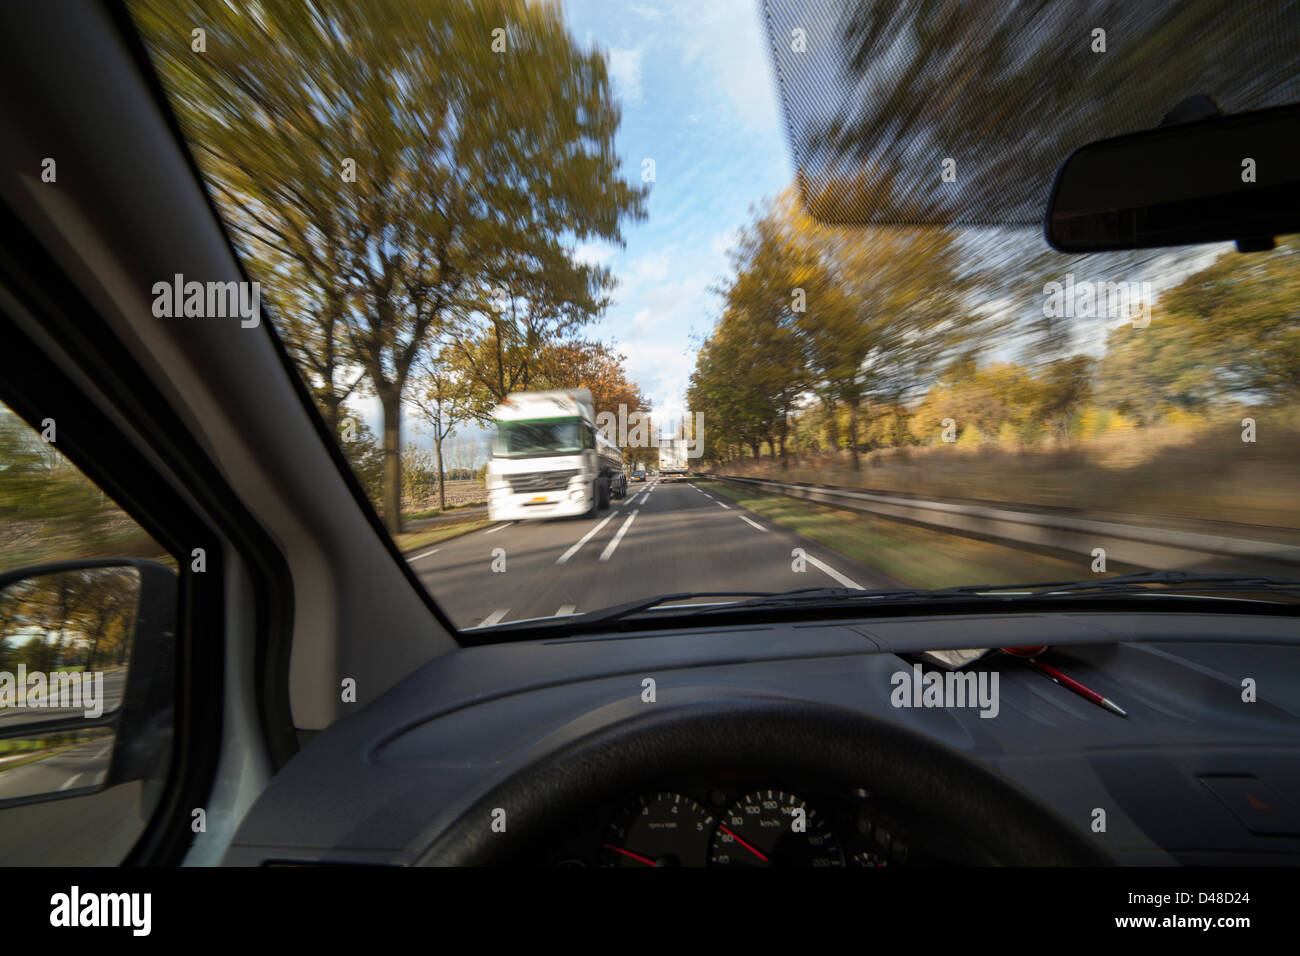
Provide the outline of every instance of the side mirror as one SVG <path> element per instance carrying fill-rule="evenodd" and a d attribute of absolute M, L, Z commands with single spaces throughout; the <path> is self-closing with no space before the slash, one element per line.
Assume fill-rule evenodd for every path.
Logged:
<path fill-rule="evenodd" d="M 175 652 L 178 576 L 174 570 L 155 562 L 121 557 L 53 563 L 0 574 L 0 807 L 96 792 L 135 779 L 159 787 L 168 774 L 174 732 Z"/>
<path fill-rule="evenodd" d="M 1074 151 L 1057 172 L 1046 214 L 1045 231 L 1047 242 L 1060 252 L 1079 253 L 1235 241 L 1242 252 L 1273 248 L 1273 238 L 1300 230 L 1300 105 L 1232 115 L 1219 115 L 1091 143 Z"/>

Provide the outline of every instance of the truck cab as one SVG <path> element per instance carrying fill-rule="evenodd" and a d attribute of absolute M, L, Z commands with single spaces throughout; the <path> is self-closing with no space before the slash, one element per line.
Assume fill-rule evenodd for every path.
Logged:
<path fill-rule="evenodd" d="M 496 426 L 487 473 L 488 511 L 493 522 L 539 518 L 592 515 L 608 507 L 611 499 L 625 497 L 627 479 L 623 471 L 621 450 L 595 426 L 595 412 L 590 392 L 586 388 L 555 391 L 515 393 L 507 396 L 491 413 Z"/>

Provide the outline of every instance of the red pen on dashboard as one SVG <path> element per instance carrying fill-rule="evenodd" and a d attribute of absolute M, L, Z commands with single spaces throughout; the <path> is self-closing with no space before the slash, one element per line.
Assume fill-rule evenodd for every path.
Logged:
<path fill-rule="evenodd" d="M 1045 651 L 1047 647 L 1023 647 L 1019 648 L 1001 648 L 1004 652 L 1024 659 L 1033 667 L 1060 685 L 1078 694 L 1088 700 L 1122 717 L 1128 718 L 1127 712 L 1111 700 L 1096 692 L 1053 667 L 1038 660 L 1037 655 Z"/>

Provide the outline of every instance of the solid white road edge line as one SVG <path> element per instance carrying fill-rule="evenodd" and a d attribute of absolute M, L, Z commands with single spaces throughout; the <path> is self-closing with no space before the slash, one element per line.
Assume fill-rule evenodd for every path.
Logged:
<path fill-rule="evenodd" d="M 864 590 L 861 586 L 818 559 L 805 553 L 805 560 L 822 571 L 842 585 L 848 588 L 859 590 Z"/>
<path fill-rule="evenodd" d="M 499 623 L 505 616 L 508 612 L 510 608 L 502 608 L 495 611 L 482 621 L 479 626 L 490 626 Z"/>

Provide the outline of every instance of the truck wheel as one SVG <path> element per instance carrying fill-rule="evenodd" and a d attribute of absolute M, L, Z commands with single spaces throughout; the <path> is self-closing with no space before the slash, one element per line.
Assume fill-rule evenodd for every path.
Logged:
<path fill-rule="evenodd" d="M 599 510 L 607 510 L 610 506 L 610 485 L 608 479 L 599 479 L 598 504 Z"/>

